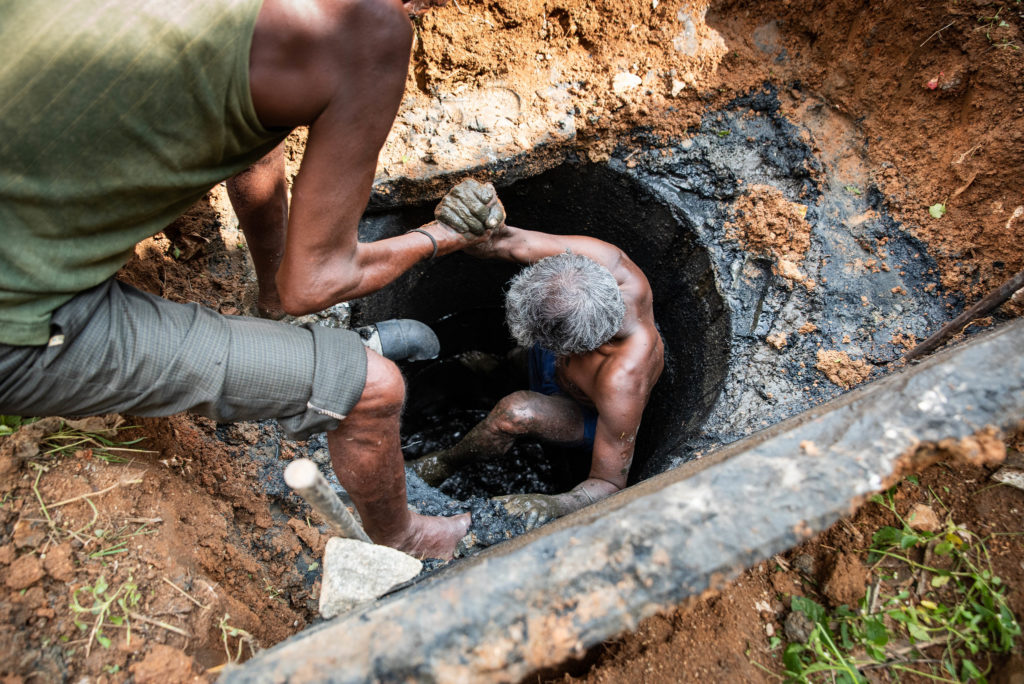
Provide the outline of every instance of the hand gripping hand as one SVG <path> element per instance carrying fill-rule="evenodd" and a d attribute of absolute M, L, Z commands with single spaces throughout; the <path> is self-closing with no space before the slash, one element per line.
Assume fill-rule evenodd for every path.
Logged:
<path fill-rule="evenodd" d="M 435 219 L 464 235 L 481 236 L 488 231 L 498 228 L 504 224 L 506 214 L 494 188 L 491 183 L 482 184 L 473 179 L 467 179 L 450 190 L 435 209 Z"/>

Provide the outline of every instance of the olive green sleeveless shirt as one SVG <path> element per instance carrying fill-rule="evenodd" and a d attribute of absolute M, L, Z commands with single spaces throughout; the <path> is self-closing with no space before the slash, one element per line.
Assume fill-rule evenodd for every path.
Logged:
<path fill-rule="evenodd" d="M 159 232 L 218 182 L 244 170 L 273 148 L 287 132 L 269 132 L 258 122 L 249 91 L 249 56 L 253 30 L 262 0 L 5 0 L 0 3 L 0 344 L 34 345 L 47 343 L 51 312 L 79 292 L 105 281 L 127 261 L 137 241 Z"/>

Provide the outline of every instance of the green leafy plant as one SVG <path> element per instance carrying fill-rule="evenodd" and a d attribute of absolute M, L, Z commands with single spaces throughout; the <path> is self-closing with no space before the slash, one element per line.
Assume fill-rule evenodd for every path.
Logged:
<path fill-rule="evenodd" d="M 929 214 L 934 218 L 939 219 L 943 217 L 947 212 L 946 204 L 942 203 L 937 203 L 929 206 Z"/>
<path fill-rule="evenodd" d="M 723 130 L 718 130 L 717 133 L 718 137 L 723 138 L 727 137 L 731 135 L 731 130 L 727 129 L 721 129 Z"/>
<path fill-rule="evenodd" d="M 39 418 L 26 418 L 14 415 L 0 415 L 0 436 L 12 434 L 18 430 L 22 425 L 26 425 L 36 421 Z"/>
<path fill-rule="evenodd" d="M 131 643 L 131 627 L 129 617 L 132 609 L 138 605 L 141 595 L 131 576 L 112 592 L 103 574 L 91 585 L 86 585 L 73 592 L 70 607 L 75 616 L 74 623 L 80 630 L 89 632 L 86 648 L 87 658 L 94 640 L 105 648 L 110 648 L 111 640 L 104 632 L 104 627 L 124 627 L 126 631 L 126 645 Z M 92 598 L 92 605 L 86 606 L 79 601 L 79 596 Z M 84 620 L 91 620 L 91 625 Z"/>
<path fill-rule="evenodd" d="M 792 596 L 791 609 L 804 615 L 813 626 L 805 643 L 790 643 L 782 654 L 787 680 L 802 683 L 833 681 L 847 684 L 867 682 L 864 672 L 884 668 L 897 680 L 901 674 L 913 674 L 932 681 L 953 682 L 983 681 L 991 665 L 990 655 L 1011 651 L 1022 630 L 1008 606 L 1002 581 L 992 571 L 984 540 L 948 518 L 943 528 L 936 532 L 914 530 L 897 512 L 891 490 L 870 500 L 892 512 L 899 526 L 882 526 L 873 535 L 868 560 L 874 564 L 876 580 L 856 611 L 844 605 L 831 612 L 809 597 Z M 897 575 L 918 579 L 916 583 L 896 582 Z M 884 573 L 878 566 L 884 561 L 892 566 Z"/>
<path fill-rule="evenodd" d="M 863 194 L 862 190 L 858 187 L 854 185 L 844 185 L 844 190 L 848 193 L 853 195 L 860 196 Z"/>

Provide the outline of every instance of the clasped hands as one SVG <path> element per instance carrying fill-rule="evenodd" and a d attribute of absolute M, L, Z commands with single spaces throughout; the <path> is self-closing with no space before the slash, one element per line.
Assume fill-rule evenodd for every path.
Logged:
<path fill-rule="evenodd" d="M 452 188 L 436 207 L 434 212 L 436 221 L 460 234 L 467 243 L 465 250 L 476 256 L 485 256 L 486 246 L 494 236 L 501 233 L 504 227 L 506 216 L 504 208 L 498 197 L 494 187 L 491 183 L 481 183 L 473 179 L 467 179 Z"/>

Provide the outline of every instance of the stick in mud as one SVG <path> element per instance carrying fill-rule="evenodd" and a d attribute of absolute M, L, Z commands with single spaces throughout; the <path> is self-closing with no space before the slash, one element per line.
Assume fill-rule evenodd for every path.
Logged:
<path fill-rule="evenodd" d="M 1024 270 L 1021 270 L 995 290 L 991 292 L 950 322 L 945 325 L 937 332 L 909 351 L 903 358 L 908 362 L 921 356 L 935 349 L 950 336 L 958 332 L 968 323 L 975 318 L 985 315 L 1006 301 L 1024 286 Z"/>

